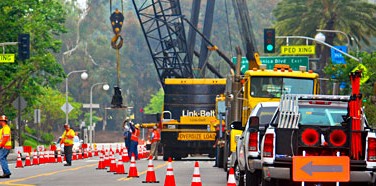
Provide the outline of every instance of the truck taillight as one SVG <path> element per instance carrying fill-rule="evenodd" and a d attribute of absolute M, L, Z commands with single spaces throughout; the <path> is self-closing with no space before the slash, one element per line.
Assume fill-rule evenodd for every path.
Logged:
<path fill-rule="evenodd" d="M 268 158 L 273 157 L 274 141 L 274 134 L 265 134 L 264 146 L 263 153 L 263 157 L 267 157 Z"/>
<path fill-rule="evenodd" d="M 258 132 L 251 132 L 249 135 L 249 151 L 253 151 L 253 152 L 258 150 L 257 143 L 258 145 Z"/>
<path fill-rule="evenodd" d="M 367 155 L 368 153 L 367 157 L 367 161 L 376 162 L 376 138 L 368 138 L 368 146 Z"/>

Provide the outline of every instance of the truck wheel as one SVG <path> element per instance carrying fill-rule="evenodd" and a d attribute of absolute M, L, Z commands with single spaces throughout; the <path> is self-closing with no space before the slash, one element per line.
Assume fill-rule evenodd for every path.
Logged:
<path fill-rule="evenodd" d="M 246 171 L 246 186 L 259 186 L 261 181 L 261 173 L 260 171 L 256 171 L 253 173 L 252 173 L 248 171 Z"/>

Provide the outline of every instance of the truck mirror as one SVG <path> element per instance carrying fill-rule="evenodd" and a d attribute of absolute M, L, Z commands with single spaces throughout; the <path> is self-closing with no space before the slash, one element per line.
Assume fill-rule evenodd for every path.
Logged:
<path fill-rule="evenodd" d="M 230 128 L 233 129 L 239 130 L 243 130 L 243 129 L 241 121 L 234 121 L 230 124 Z"/>
<path fill-rule="evenodd" d="M 251 116 L 248 121 L 249 129 L 247 130 L 258 131 L 259 129 L 259 117 L 257 116 Z"/>

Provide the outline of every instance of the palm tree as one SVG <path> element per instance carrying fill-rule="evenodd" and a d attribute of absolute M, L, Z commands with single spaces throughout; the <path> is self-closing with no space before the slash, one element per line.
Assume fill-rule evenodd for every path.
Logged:
<path fill-rule="evenodd" d="M 273 11 L 273 13 L 276 19 L 275 28 L 278 35 L 287 35 L 312 36 L 316 34 L 316 29 L 335 30 L 339 30 L 349 34 L 351 37 L 355 38 L 356 44 L 360 47 L 359 42 L 370 45 L 370 38 L 376 35 L 376 5 L 363 0 L 308 0 L 304 1 L 300 0 L 284 0 L 279 3 Z M 321 77 L 325 76 L 321 70 L 327 65 L 327 60 L 330 55 L 330 48 L 322 46 L 321 48 L 318 48 L 317 53 L 322 55 L 318 64 L 318 71 Z M 347 41 L 343 35 L 337 35 L 334 33 L 325 33 L 326 37 L 326 42 L 332 45 L 335 43 L 339 44 Z M 296 41 L 300 43 L 304 41 Z M 352 46 L 355 43 L 351 43 Z"/>

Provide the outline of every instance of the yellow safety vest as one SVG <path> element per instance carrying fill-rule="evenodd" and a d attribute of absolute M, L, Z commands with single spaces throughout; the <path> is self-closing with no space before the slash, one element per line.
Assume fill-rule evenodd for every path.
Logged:
<path fill-rule="evenodd" d="M 62 136 L 62 139 L 65 146 L 72 146 L 74 142 L 73 141 L 75 134 L 74 130 L 72 129 L 71 128 L 68 132 L 65 130 Z"/>
<path fill-rule="evenodd" d="M 8 125 L 4 125 L 2 129 L 0 129 L 0 135 L 1 133 L 0 137 L 1 135 L 0 140 L 0 144 L 2 144 L 4 137 L 5 137 L 9 136 L 8 140 L 5 142 L 4 147 L 4 148 L 9 149 L 11 149 L 12 145 L 11 138 L 11 130 L 9 126 Z"/>

